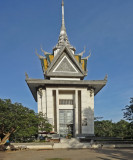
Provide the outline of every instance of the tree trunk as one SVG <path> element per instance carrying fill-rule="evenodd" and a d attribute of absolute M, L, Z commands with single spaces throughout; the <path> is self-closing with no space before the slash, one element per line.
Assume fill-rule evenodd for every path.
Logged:
<path fill-rule="evenodd" d="M 8 132 L 2 140 L 1 139 L 0 145 L 2 145 L 6 143 L 6 142 L 9 138 L 11 134 L 11 133 Z"/>
<path fill-rule="evenodd" d="M 8 132 L 2 140 L 1 139 L 0 145 L 4 145 L 9 138 L 12 133 L 16 131 L 13 129 L 12 128 L 11 132 Z"/>

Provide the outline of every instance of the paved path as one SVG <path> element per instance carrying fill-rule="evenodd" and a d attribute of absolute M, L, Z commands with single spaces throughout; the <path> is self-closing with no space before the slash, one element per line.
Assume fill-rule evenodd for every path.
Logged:
<path fill-rule="evenodd" d="M 65 149 L 59 150 L 61 149 L 58 149 L 54 150 L 38 150 L 18 151 L 14 151 L 0 152 L 0 160 L 46 160 L 49 158 L 65 158 L 68 160 L 133 160 L 133 149 L 75 149 L 77 150 L 71 149 Z"/>

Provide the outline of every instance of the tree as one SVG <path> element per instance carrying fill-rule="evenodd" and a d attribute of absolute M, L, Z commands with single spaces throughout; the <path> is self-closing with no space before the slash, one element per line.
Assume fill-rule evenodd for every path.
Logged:
<path fill-rule="evenodd" d="M 38 114 L 39 123 L 38 121 L 38 124 L 39 132 L 43 132 L 50 133 L 52 130 L 53 126 L 49 123 L 47 118 L 46 115 L 41 112 Z"/>
<path fill-rule="evenodd" d="M 128 136 L 126 137 L 133 139 L 133 123 L 129 123 L 128 128 Z"/>
<path fill-rule="evenodd" d="M 94 122 L 95 126 L 95 135 L 99 137 L 112 137 L 113 135 L 113 127 L 114 123 L 113 125 L 112 121 L 107 120 L 103 120 L 101 121 L 96 121 Z"/>
<path fill-rule="evenodd" d="M 123 140 L 123 138 L 128 136 L 128 132 L 129 124 L 128 122 L 124 120 L 120 120 L 119 122 L 115 123 L 114 134 L 115 137 L 121 137 Z"/>
<path fill-rule="evenodd" d="M 94 122 L 95 126 L 95 136 L 100 137 L 119 137 L 123 139 L 126 138 L 132 138 L 133 136 L 133 125 L 130 125 L 132 124 L 124 120 L 120 120 L 120 121 L 116 123 L 108 120 L 104 120 L 102 121 L 96 121 Z"/>
<path fill-rule="evenodd" d="M 103 119 L 103 117 L 94 117 L 94 121 L 100 121 L 98 120 Z"/>
<path fill-rule="evenodd" d="M 123 118 L 126 118 L 124 119 L 131 121 L 129 122 L 133 123 L 133 98 L 131 98 L 130 103 L 130 105 L 126 105 L 125 108 L 124 110 L 123 108 L 124 113 Z"/>
<path fill-rule="evenodd" d="M 15 135 L 12 137 L 19 137 L 19 138 L 22 142 L 25 138 L 30 137 L 36 134 L 38 134 L 38 126 L 40 123 L 44 123 L 46 122 L 45 117 L 40 116 L 42 115 L 37 115 L 34 111 L 28 108 L 22 106 L 22 104 L 18 103 L 14 103 L 14 104 L 8 99 L 9 100 L 4 100 L 0 99 L 0 134 L 1 140 L 0 145 L 3 144 L 5 144 L 6 140 L 12 135 Z"/>

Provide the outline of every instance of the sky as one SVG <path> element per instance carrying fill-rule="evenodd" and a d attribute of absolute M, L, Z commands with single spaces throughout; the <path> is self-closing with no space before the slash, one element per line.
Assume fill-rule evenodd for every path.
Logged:
<path fill-rule="evenodd" d="M 123 114 L 122 110 L 129 102 L 131 97 L 133 97 L 133 0 L 64 0 L 65 6 L 65 23 L 69 40 L 72 45 L 76 48 L 76 53 L 82 52 L 85 45 L 86 47 L 86 52 L 83 56 L 87 56 L 91 49 L 92 54 L 88 62 L 88 74 L 84 80 L 103 80 L 106 74 L 108 74 L 108 80 L 107 84 L 95 97 L 95 117 L 102 117 L 106 120 L 111 120 L 116 122 L 123 118 Z M 45 51 L 52 52 L 53 47 L 57 44 L 61 26 L 61 0 L 0 0 L 0 99 L 11 99 L 13 103 L 17 102 L 21 103 L 25 106 L 34 110 L 37 112 L 37 105 L 25 81 L 25 72 L 27 72 L 30 78 L 43 79 L 43 74 L 40 62 L 35 53 L 35 49 L 37 49 L 38 53 L 43 55 L 40 49 L 41 45 Z"/>

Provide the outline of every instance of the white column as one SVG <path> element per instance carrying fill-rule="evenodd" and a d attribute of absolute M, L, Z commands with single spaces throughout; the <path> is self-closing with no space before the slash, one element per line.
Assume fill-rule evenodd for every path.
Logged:
<path fill-rule="evenodd" d="M 42 110 L 43 114 L 46 114 L 46 90 L 44 88 L 42 91 Z"/>
<path fill-rule="evenodd" d="M 46 98 L 45 89 L 39 88 L 39 90 L 37 92 L 37 97 L 38 109 L 38 113 L 41 112 L 44 114 L 46 114 Z"/>
<path fill-rule="evenodd" d="M 47 100 L 47 117 L 49 120 L 50 124 L 54 125 L 53 116 L 54 116 L 53 109 L 53 90 L 51 88 L 47 88 L 46 90 Z"/>
<path fill-rule="evenodd" d="M 89 132 L 90 134 L 94 134 L 94 91 L 92 88 L 90 91 L 90 97 L 89 102 L 92 113 L 91 111 L 91 115 L 89 115 L 89 120 L 88 124 L 90 127 L 89 128 Z"/>
<path fill-rule="evenodd" d="M 41 97 L 38 90 L 37 92 L 37 101 L 38 109 L 38 113 L 41 112 L 42 112 L 41 99 Z"/>
<path fill-rule="evenodd" d="M 86 89 L 82 89 L 82 95 L 81 93 L 82 97 L 81 95 L 82 99 L 82 134 L 94 134 L 94 92 L 91 88 L 90 90 Z"/>
<path fill-rule="evenodd" d="M 56 110 L 57 116 L 57 133 L 59 133 L 59 91 L 60 90 L 56 89 L 56 106 L 57 112 Z"/>
<path fill-rule="evenodd" d="M 78 133 L 78 90 L 75 90 L 75 107 L 74 105 L 75 109 L 75 137 Z"/>

